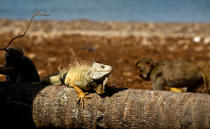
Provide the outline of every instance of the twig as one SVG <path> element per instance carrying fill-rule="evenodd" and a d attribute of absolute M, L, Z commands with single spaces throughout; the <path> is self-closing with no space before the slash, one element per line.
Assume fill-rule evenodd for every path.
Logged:
<path fill-rule="evenodd" d="M 48 14 L 44 14 L 40 12 L 37 12 L 33 14 L 27 27 L 25 32 L 24 33 L 13 38 L 12 38 L 6 46 L 5 48 L 0 49 L 1 50 L 5 50 L 5 52 L 8 47 L 15 39 L 25 36 L 25 35 L 27 32 L 34 17 L 38 15 L 43 16 L 51 16 Z"/>

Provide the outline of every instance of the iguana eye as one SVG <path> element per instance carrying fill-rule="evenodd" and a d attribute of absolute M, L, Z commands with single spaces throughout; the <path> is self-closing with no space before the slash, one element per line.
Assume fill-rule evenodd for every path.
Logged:
<path fill-rule="evenodd" d="M 106 67 L 103 65 L 100 67 L 103 69 Z"/>

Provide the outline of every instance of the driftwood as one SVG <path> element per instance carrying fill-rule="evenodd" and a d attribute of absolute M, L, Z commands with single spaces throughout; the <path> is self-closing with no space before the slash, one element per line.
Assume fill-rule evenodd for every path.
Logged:
<path fill-rule="evenodd" d="M 163 91 L 152 91 L 128 89 L 109 89 L 108 95 L 100 96 L 94 93 L 90 93 L 91 99 L 86 100 L 89 102 L 85 105 L 85 109 L 76 103 L 78 98 L 74 90 L 65 86 L 48 86 L 43 89 L 43 86 L 39 84 L 0 84 L 0 97 L 1 95 L 0 107 L 1 119 L 4 118 L 3 123 L 9 122 L 10 125 L 27 127 L 41 127 L 70 128 L 210 128 L 210 96 L 205 94 L 185 93 L 175 93 Z"/>

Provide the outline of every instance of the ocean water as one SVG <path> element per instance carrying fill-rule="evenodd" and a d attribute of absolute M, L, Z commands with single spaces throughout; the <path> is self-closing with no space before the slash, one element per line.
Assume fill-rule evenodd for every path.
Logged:
<path fill-rule="evenodd" d="M 36 17 L 36 19 L 43 19 L 64 20 L 87 19 L 98 21 L 116 21 L 153 22 L 210 22 L 210 0 L 0 0 L 0 18 L 17 19 L 29 19 L 33 13 L 37 11 L 41 11 L 45 13 L 48 13 L 52 16 L 46 17 Z"/>

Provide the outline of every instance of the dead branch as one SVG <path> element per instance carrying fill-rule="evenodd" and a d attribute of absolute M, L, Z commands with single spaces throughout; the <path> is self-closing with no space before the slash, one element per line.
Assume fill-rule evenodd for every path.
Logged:
<path fill-rule="evenodd" d="M 0 67 L 0 74 L 6 74 L 15 69 L 12 67 Z"/>
<path fill-rule="evenodd" d="M 11 46 L 10 45 L 15 39 L 25 36 L 25 35 L 27 32 L 30 26 L 31 22 L 32 22 L 34 17 L 38 15 L 43 16 L 49 16 L 49 14 L 44 14 L 40 12 L 37 12 L 33 14 L 26 29 L 24 33 L 15 37 L 11 39 L 7 45 L 6 44 L 5 48 L 1 49 L 0 50 L 7 50 L 7 47 Z"/>

